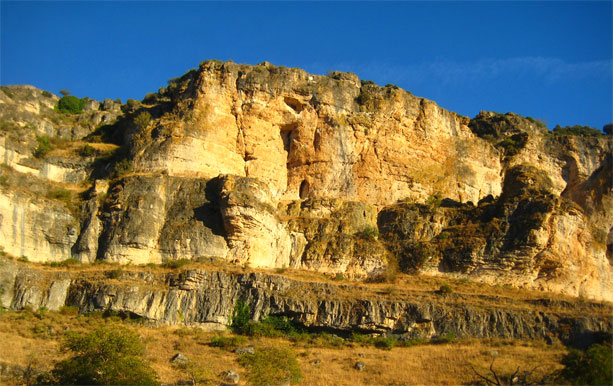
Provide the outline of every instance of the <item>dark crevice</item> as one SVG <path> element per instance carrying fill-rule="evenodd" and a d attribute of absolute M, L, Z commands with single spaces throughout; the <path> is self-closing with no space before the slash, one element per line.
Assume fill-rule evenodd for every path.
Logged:
<path fill-rule="evenodd" d="M 298 100 L 294 98 L 290 97 L 284 97 L 284 102 L 297 113 L 301 113 L 304 109 L 304 105 Z"/>

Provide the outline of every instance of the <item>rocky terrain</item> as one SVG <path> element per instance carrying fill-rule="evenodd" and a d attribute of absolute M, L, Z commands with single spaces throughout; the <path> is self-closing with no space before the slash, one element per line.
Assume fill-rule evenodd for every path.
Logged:
<path fill-rule="evenodd" d="M 235 305 L 240 299 L 248 305 L 251 319 L 260 320 L 269 315 L 288 317 L 296 324 L 314 331 L 328 331 L 347 336 L 354 332 L 392 336 L 401 339 L 429 339 L 447 334 L 464 337 L 547 340 L 586 347 L 598 338 L 600 332 L 613 330 L 613 323 L 609 317 L 613 308 L 609 305 L 585 302 L 576 304 L 567 300 L 532 295 L 522 297 L 512 292 L 499 290 L 497 295 L 474 294 L 468 284 L 455 283 L 456 291 L 444 295 L 425 286 L 416 291 L 400 286 L 394 289 L 348 283 L 318 282 L 276 274 L 200 268 L 180 271 L 169 271 L 133 269 L 79 270 L 28 268 L 4 259 L 0 268 L 1 301 L 12 309 L 39 309 L 58 310 L 65 306 L 74 307 L 83 313 L 110 312 L 159 324 L 173 325 L 177 324 L 223 331 L 230 324 Z"/>
<path fill-rule="evenodd" d="M 511 113 L 482 112 L 471 120 L 391 85 L 380 87 L 353 74 L 333 72 L 324 77 L 265 63 L 256 66 L 208 61 L 139 101 L 84 100 L 83 112 L 72 114 L 57 111 L 58 96 L 29 86 L 3 86 L 0 90 L 0 155 L 3 165 L 0 180 L 0 244 L 4 254 L 23 261 L 55 264 L 72 259 L 82 263 L 103 262 L 136 265 L 159 264 L 180 260 L 221 261 L 243 267 L 310 270 L 347 279 L 392 280 L 396 271 L 547 291 L 602 301 L 613 301 L 613 205 L 610 136 L 556 135 L 538 121 Z M 469 335 L 558 336 L 560 319 L 495 311 L 463 310 L 460 306 L 424 305 L 409 299 L 360 302 L 359 297 L 347 302 L 314 298 L 306 303 L 279 293 L 312 286 L 317 293 L 331 290 L 265 275 L 225 276 L 212 271 L 189 271 L 176 277 L 133 276 L 131 289 L 125 293 L 90 276 L 55 278 L 37 290 L 28 287 L 41 271 L 6 264 L 2 297 L 4 307 L 75 305 L 84 311 L 113 307 L 167 323 L 176 323 L 179 309 L 187 322 L 226 324 L 232 299 L 246 296 L 254 300 L 254 312 L 281 312 L 314 327 L 431 334 L 448 329 Z M 587 319 L 590 328 L 609 329 L 602 320 Z M 460 315 L 464 321 L 442 321 L 442 315 Z M 224 306 L 211 299 L 210 288 L 224 288 L 215 292 Z"/>

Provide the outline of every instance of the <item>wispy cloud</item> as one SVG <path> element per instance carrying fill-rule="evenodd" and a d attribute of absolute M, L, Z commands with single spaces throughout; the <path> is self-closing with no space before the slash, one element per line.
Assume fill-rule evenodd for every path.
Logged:
<path fill-rule="evenodd" d="M 500 79 L 539 79 L 543 82 L 552 83 L 569 80 L 598 79 L 610 79 L 613 72 L 613 61 L 609 60 L 572 63 L 557 58 L 535 57 L 518 57 L 502 59 L 482 59 L 470 62 L 444 61 L 439 60 L 429 63 L 425 63 L 402 65 L 374 62 L 365 64 L 341 63 L 331 66 L 335 69 L 355 72 L 364 77 L 368 76 L 397 82 L 416 83 L 436 81 L 446 85 L 455 85 L 478 82 L 488 82 Z M 322 64 L 313 64 L 314 68 L 323 68 Z"/>

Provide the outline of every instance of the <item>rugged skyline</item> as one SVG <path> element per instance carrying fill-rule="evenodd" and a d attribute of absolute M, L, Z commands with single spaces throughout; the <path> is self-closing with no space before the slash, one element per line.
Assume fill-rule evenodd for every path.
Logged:
<path fill-rule="evenodd" d="M 59 89 L 67 89 L 79 97 L 139 99 L 163 86 L 171 74 L 181 74 L 204 59 L 219 59 L 252 64 L 267 61 L 279 66 L 303 68 L 311 73 L 325 74 L 330 70 L 350 71 L 381 85 L 393 83 L 419 96 L 434 100 L 444 108 L 473 118 L 481 110 L 515 113 L 544 119 L 550 129 L 557 125 L 590 125 L 599 129 L 613 121 L 611 2 L 358 2 L 319 3 L 237 2 L 18 2 L 2 1 L 1 6 L 1 84 L 28 84 L 57 93 Z"/>

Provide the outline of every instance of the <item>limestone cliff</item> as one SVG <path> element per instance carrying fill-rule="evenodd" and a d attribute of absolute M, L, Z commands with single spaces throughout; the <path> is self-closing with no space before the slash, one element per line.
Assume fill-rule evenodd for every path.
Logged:
<path fill-rule="evenodd" d="M 84 263 L 104 261 L 126 264 L 158 264 L 172 260 L 225 260 L 242 266 L 315 270 L 340 277 L 382 280 L 392 277 L 394 271 L 457 277 L 613 301 L 612 275 L 613 231 L 613 195 L 611 191 L 611 136 L 557 136 L 535 121 L 513 114 L 483 112 L 471 120 L 393 86 L 380 87 L 353 74 L 335 72 L 321 76 L 264 63 L 256 66 L 208 61 L 142 100 L 125 103 L 88 101 L 82 114 L 69 115 L 54 110 L 58 97 L 30 86 L 3 86 L 0 90 L 0 155 L 3 159 L 0 213 L 0 246 L 11 255 L 45 263 L 73 258 Z"/>
<path fill-rule="evenodd" d="M 268 315 L 285 315 L 294 323 L 309 329 L 331 331 L 342 335 L 357 331 L 395 336 L 402 339 L 428 339 L 450 333 L 460 337 L 488 337 L 530 339 L 542 339 L 586 346 L 602 332 L 612 331 L 613 326 L 609 316 L 612 311 L 610 306 L 593 303 L 574 303 L 546 298 L 518 299 L 501 294 L 497 296 L 481 296 L 460 293 L 443 297 L 426 290 L 385 295 L 368 288 L 354 285 L 305 282 L 280 276 L 262 273 L 242 273 L 200 269 L 169 273 L 129 269 L 100 271 L 45 270 L 28 268 L 0 258 L 0 305 L 13 309 L 45 307 L 55 311 L 65 304 L 77 308 L 82 312 L 103 312 L 143 319 L 154 324 L 197 326 L 208 329 L 224 329 L 229 323 L 235 303 L 240 299 L 249 304 L 251 319 L 258 320 Z"/>

